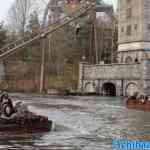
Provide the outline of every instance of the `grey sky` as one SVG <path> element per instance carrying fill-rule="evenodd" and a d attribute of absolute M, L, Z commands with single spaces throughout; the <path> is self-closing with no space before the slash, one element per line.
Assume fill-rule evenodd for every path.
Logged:
<path fill-rule="evenodd" d="M 5 19 L 7 15 L 8 10 L 11 5 L 13 1 L 14 0 L 1 0 L 0 13 L 0 21 L 5 20 Z"/>
<path fill-rule="evenodd" d="M 1 1 L 0 12 L 0 21 L 2 21 L 6 19 L 8 10 L 9 9 L 11 5 L 14 0 L 1 0 L 2 2 Z M 117 3 L 117 0 L 103 0 L 111 4 L 112 4 L 112 2 L 115 7 Z"/>

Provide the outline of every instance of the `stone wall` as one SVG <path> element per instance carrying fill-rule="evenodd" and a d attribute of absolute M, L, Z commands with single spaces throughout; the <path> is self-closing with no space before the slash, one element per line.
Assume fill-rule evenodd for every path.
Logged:
<path fill-rule="evenodd" d="M 141 75 L 142 80 L 143 92 L 144 93 L 148 95 L 150 95 L 150 60 L 144 60 L 141 65 L 142 65 L 142 77 Z"/>
<path fill-rule="evenodd" d="M 144 37 L 144 41 L 150 42 L 150 0 L 142 0 L 144 4 L 143 7 L 143 15 L 144 13 L 143 22 L 143 27 Z M 149 49 L 150 51 L 150 47 L 149 45 Z"/>
<path fill-rule="evenodd" d="M 83 92 L 94 92 L 102 94 L 109 93 L 109 90 L 114 90 L 114 86 L 116 91 L 115 90 L 117 96 L 123 95 L 127 95 L 132 94 L 135 92 L 141 92 L 150 95 L 150 38 L 150 0 L 118 0 L 118 13 L 119 11 L 118 18 L 118 57 L 117 57 L 119 64 L 101 65 L 91 65 L 84 63 L 86 62 L 80 64 L 79 79 L 79 88 Z"/>
<path fill-rule="evenodd" d="M 135 92 L 146 93 L 144 94 L 150 95 L 150 60 L 145 60 L 141 62 L 143 63 L 124 64 L 120 64 L 98 65 L 90 65 L 86 63 L 85 62 L 80 64 L 79 85 L 79 90 L 86 93 L 94 92 L 95 93 L 102 94 L 107 92 L 103 90 L 105 84 L 110 83 L 114 85 L 116 89 L 116 95 L 119 96 L 125 95 L 123 96 L 131 95 Z"/>
<path fill-rule="evenodd" d="M 140 41 L 143 40 L 143 26 L 144 6 L 144 1 L 147 1 L 145 0 L 129 0 L 131 1 L 125 0 L 119 0 L 118 3 L 118 10 L 119 14 L 118 18 L 119 24 L 118 28 L 119 32 L 118 39 L 119 37 L 119 44 L 124 43 L 132 42 L 136 41 Z M 127 35 L 127 26 L 131 26 L 131 35 Z"/>
<path fill-rule="evenodd" d="M 139 60 L 140 63 L 142 59 L 146 52 L 147 54 L 147 58 L 150 58 L 150 8 L 150 1 L 148 0 L 119 0 L 118 11 L 119 12 L 118 19 L 118 43 L 119 43 L 118 48 L 118 52 L 119 52 L 118 57 L 118 61 L 119 63 L 123 63 L 127 62 L 125 61 L 128 56 L 126 55 L 130 55 L 134 63 L 135 58 Z"/>
<path fill-rule="evenodd" d="M 84 67 L 84 78 L 87 79 L 85 78 L 92 79 L 116 79 L 114 80 L 119 79 L 140 79 L 141 77 L 141 65 L 136 63 L 137 64 L 118 64 L 102 65 L 89 65 L 85 64 Z"/>

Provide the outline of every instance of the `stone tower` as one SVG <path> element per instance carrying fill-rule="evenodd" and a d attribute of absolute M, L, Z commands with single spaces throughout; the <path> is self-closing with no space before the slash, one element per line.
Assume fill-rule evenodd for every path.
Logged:
<path fill-rule="evenodd" d="M 119 14 L 118 18 L 119 23 L 118 27 L 119 33 L 118 38 L 118 59 L 119 63 L 128 63 L 141 62 L 141 60 L 145 59 L 150 58 L 150 0 L 118 0 L 118 8 Z"/>

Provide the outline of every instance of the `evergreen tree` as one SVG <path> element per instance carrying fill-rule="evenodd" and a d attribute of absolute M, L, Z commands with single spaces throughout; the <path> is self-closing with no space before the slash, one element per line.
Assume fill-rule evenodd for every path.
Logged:
<path fill-rule="evenodd" d="M 30 36 L 34 36 L 38 34 L 40 29 L 40 24 L 38 14 L 35 10 L 30 16 L 30 18 L 28 26 L 28 32 L 32 35 Z"/>
<path fill-rule="evenodd" d="M 33 37 L 37 35 L 40 31 L 40 24 L 38 16 L 38 14 L 35 10 L 30 16 L 30 18 L 29 23 L 27 27 L 27 31 L 26 34 L 31 37 Z M 24 53 L 24 58 L 23 58 L 26 63 L 31 63 L 32 61 L 32 57 L 33 53 L 32 50 L 33 52 L 33 47 L 29 47 L 31 48 L 26 48 L 25 52 Z M 35 47 L 37 47 L 39 44 L 37 42 L 36 40 L 36 42 L 31 45 Z"/>
<path fill-rule="evenodd" d="M 80 19 L 78 24 L 79 26 L 79 28 L 77 28 L 76 35 L 78 42 L 82 50 L 86 50 L 89 49 L 90 37 L 90 31 L 91 23 L 87 17 L 83 17 L 85 18 Z"/>

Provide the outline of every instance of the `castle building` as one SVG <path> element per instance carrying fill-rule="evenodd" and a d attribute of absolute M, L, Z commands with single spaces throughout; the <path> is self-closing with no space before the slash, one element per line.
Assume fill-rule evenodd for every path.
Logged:
<path fill-rule="evenodd" d="M 118 0 L 118 14 L 119 12 L 118 21 L 119 25 L 118 30 L 119 35 L 118 36 L 118 60 L 121 64 L 122 62 L 124 63 L 141 62 L 142 59 L 145 59 L 150 58 L 150 1 L 148 0 Z"/>
<path fill-rule="evenodd" d="M 126 96 L 131 95 L 136 92 L 143 93 L 150 96 L 150 0 L 118 0 L 118 40 L 117 59 L 118 63 L 106 64 L 97 64 L 93 65 L 86 62 L 80 63 L 79 70 L 79 89 L 84 93 L 96 93 L 101 95 L 118 96 Z"/>

